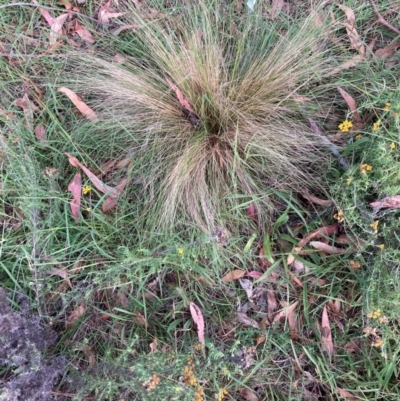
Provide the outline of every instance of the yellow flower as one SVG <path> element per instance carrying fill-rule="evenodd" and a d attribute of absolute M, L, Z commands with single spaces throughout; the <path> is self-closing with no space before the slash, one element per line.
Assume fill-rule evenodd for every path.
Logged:
<path fill-rule="evenodd" d="M 352 178 L 347 178 L 346 183 L 347 181 L 347 185 L 350 185 L 352 181 Z"/>
<path fill-rule="evenodd" d="M 360 167 L 360 171 L 362 174 L 366 174 L 367 171 L 371 171 L 372 170 L 372 166 L 367 164 L 362 164 Z"/>
<path fill-rule="evenodd" d="M 349 264 L 351 268 L 356 270 L 359 269 L 360 269 L 361 265 L 358 261 L 350 261 Z"/>
<path fill-rule="evenodd" d="M 372 128 L 373 132 L 376 132 L 379 128 L 379 127 L 381 124 L 381 120 L 379 119 L 374 123 Z"/>
<path fill-rule="evenodd" d="M 376 336 L 373 340 L 371 344 L 374 347 L 381 347 L 383 344 L 383 339 L 378 336 Z"/>
<path fill-rule="evenodd" d="M 218 401 L 222 401 L 225 397 L 227 394 L 228 396 L 228 391 L 224 388 L 222 388 L 221 390 L 220 388 L 217 398 Z"/>
<path fill-rule="evenodd" d="M 370 224 L 370 227 L 374 229 L 373 230 L 375 231 L 376 234 L 378 231 L 379 220 L 377 220 Z"/>
<path fill-rule="evenodd" d="M 353 127 L 353 123 L 352 122 L 348 120 L 344 120 L 341 124 L 339 124 L 338 128 L 343 132 L 347 132 Z"/>
<path fill-rule="evenodd" d="M 378 246 L 382 251 L 385 247 L 385 244 L 382 244 L 378 245 Z"/>
<path fill-rule="evenodd" d="M 358 140 L 362 138 L 362 136 L 363 135 L 359 134 L 355 136 L 355 139 Z"/>
<path fill-rule="evenodd" d="M 396 145 L 393 141 L 390 146 L 391 149 L 395 149 L 396 147 Z"/>
<path fill-rule="evenodd" d="M 345 219 L 344 215 L 343 210 L 340 209 L 333 217 L 337 220 L 339 221 L 337 222 L 343 222 Z"/>
<path fill-rule="evenodd" d="M 183 255 L 184 253 L 184 249 L 183 248 L 179 248 L 178 247 L 177 252 L 179 255 Z"/>
<path fill-rule="evenodd" d="M 84 186 L 82 190 L 83 195 L 88 195 L 91 191 L 91 187 L 89 186 Z"/>
<path fill-rule="evenodd" d="M 390 109 L 391 105 L 390 101 L 389 103 L 388 101 L 383 108 L 384 111 L 388 111 Z"/>

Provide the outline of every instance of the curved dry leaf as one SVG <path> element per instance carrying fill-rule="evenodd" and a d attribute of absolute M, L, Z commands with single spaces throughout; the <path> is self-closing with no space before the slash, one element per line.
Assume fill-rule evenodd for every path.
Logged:
<path fill-rule="evenodd" d="M 79 23 L 77 19 L 75 22 L 75 31 L 79 37 L 89 44 L 91 44 L 95 43 L 95 41 L 90 31 Z"/>
<path fill-rule="evenodd" d="M 114 195 L 107 198 L 105 200 L 102 206 L 102 211 L 105 213 L 109 211 L 111 209 L 116 206 L 118 198 L 118 197 L 124 189 L 128 181 L 127 178 L 123 178 L 115 188 L 115 190 Z"/>
<path fill-rule="evenodd" d="M 347 253 L 350 251 L 354 251 L 353 249 L 349 248 L 346 249 L 340 248 L 335 247 L 329 244 L 324 243 L 319 241 L 312 241 L 309 245 L 316 249 L 324 252 L 330 254 L 342 254 Z"/>
<path fill-rule="evenodd" d="M 98 120 L 98 118 L 95 112 L 81 100 L 79 96 L 77 95 L 71 90 L 65 87 L 60 87 L 57 91 L 66 95 L 78 109 L 85 117 L 94 122 Z"/>
<path fill-rule="evenodd" d="M 43 142 L 47 141 L 46 132 L 45 128 L 43 125 L 37 125 L 34 131 L 35 135 L 35 136 L 38 141 L 39 142 Z"/>
<path fill-rule="evenodd" d="M 181 90 L 171 81 L 167 78 L 166 77 L 166 81 L 171 89 L 174 90 L 178 99 L 178 100 L 183 107 L 190 112 L 195 114 L 193 110 L 190 105 L 189 101 L 185 98 Z"/>
<path fill-rule="evenodd" d="M 249 326 L 254 328 L 259 329 L 260 327 L 259 323 L 253 319 L 252 319 L 249 317 L 243 312 L 237 312 L 236 315 L 237 321 L 245 325 L 245 326 Z"/>
<path fill-rule="evenodd" d="M 247 388 L 240 388 L 239 391 L 240 395 L 247 401 L 259 401 L 259 397 L 256 394 L 256 393 L 251 390 Z"/>
<path fill-rule="evenodd" d="M 333 356 L 335 351 L 334 352 L 334 347 L 332 339 L 332 335 L 330 325 L 327 309 L 326 305 L 325 305 L 323 310 L 321 324 L 321 345 L 322 351 L 328 352 L 331 356 Z"/>
<path fill-rule="evenodd" d="M 75 324 L 76 321 L 82 316 L 83 316 L 86 310 L 85 306 L 82 303 L 81 305 L 80 305 L 73 311 L 71 313 L 68 317 L 66 322 L 65 327 L 67 329 Z"/>
<path fill-rule="evenodd" d="M 341 87 L 337 87 L 340 93 L 348 106 L 350 110 L 353 114 L 353 117 L 356 123 L 361 124 L 362 124 L 362 121 L 360 116 L 358 112 L 357 111 L 357 105 L 355 99 L 348 93 L 343 89 Z"/>
<path fill-rule="evenodd" d="M 41 7 L 38 7 L 39 10 L 42 15 L 50 27 L 51 26 L 54 24 L 54 20 L 55 20 L 51 15 L 48 10 Z M 38 5 L 40 4 L 35 0 L 32 0 L 33 4 Z"/>
<path fill-rule="evenodd" d="M 377 49 L 375 52 L 375 56 L 381 59 L 383 59 L 390 56 L 396 49 L 400 47 L 400 41 L 398 40 L 396 41 L 395 41 L 386 47 L 381 49 Z"/>
<path fill-rule="evenodd" d="M 234 270 L 229 272 L 221 279 L 224 283 L 228 283 L 235 280 L 242 278 L 246 273 L 246 271 L 240 269 L 236 269 Z M 250 277 L 252 277 L 251 275 Z"/>
<path fill-rule="evenodd" d="M 71 212 L 74 219 L 77 223 L 80 219 L 80 212 L 79 214 L 81 201 L 82 185 L 81 174 L 79 171 L 74 177 L 68 186 L 68 190 L 72 193 L 73 198 L 70 203 Z"/>
<path fill-rule="evenodd" d="M 108 24 L 110 18 L 116 18 L 125 14 L 126 13 L 121 13 L 111 12 L 110 9 L 111 4 L 111 0 L 109 0 L 104 6 L 100 6 L 98 13 L 98 22 Z"/>
<path fill-rule="evenodd" d="M 386 197 L 379 201 L 369 203 L 372 208 L 373 207 L 375 212 L 378 211 L 383 208 L 400 208 L 400 195 L 394 195 L 396 196 Z"/>
<path fill-rule="evenodd" d="M 292 304 L 288 306 L 283 308 L 282 310 L 277 313 L 273 321 L 273 323 L 276 323 L 284 320 L 288 318 L 289 315 L 293 313 L 295 309 L 299 302 L 300 301 L 297 301 Z"/>
<path fill-rule="evenodd" d="M 51 32 L 50 30 L 49 41 L 50 45 L 54 45 L 62 34 L 63 34 L 63 25 L 68 17 L 70 15 L 68 14 L 62 14 L 56 18 L 50 28 Z"/>
<path fill-rule="evenodd" d="M 302 196 L 310 202 L 316 204 L 323 206 L 330 206 L 334 204 L 335 203 L 331 200 L 327 200 L 321 199 L 312 195 L 306 190 L 303 194 L 302 192 Z"/>
<path fill-rule="evenodd" d="M 189 303 L 191 315 L 194 322 L 197 326 L 198 330 L 198 338 L 200 343 L 204 345 L 205 343 L 205 325 L 203 316 L 201 310 L 194 302 L 190 301 Z"/>

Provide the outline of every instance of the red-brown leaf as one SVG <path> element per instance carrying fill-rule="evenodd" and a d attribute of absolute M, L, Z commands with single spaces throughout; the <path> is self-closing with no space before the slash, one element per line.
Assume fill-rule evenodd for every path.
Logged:
<path fill-rule="evenodd" d="M 65 327 L 68 328 L 74 325 L 77 320 L 82 316 L 83 316 L 86 310 L 85 306 L 82 304 L 81 304 L 73 311 L 71 313 L 68 317 L 66 322 Z"/>
<path fill-rule="evenodd" d="M 294 311 L 299 302 L 300 301 L 297 301 L 292 304 L 286 307 L 285 307 L 275 315 L 275 317 L 273 321 L 273 323 L 276 323 L 284 320 L 287 319 L 290 314 L 294 313 Z"/>
<path fill-rule="evenodd" d="M 50 27 L 50 31 L 49 40 L 50 45 L 54 45 L 62 34 L 63 34 L 63 25 L 68 17 L 70 15 L 68 14 L 63 14 L 55 18 L 53 23 Z"/>
<path fill-rule="evenodd" d="M 77 95 L 71 90 L 65 87 L 60 87 L 57 91 L 66 95 L 78 109 L 87 119 L 94 122 L 98 120 L 98 118 L 95 112 L 81 100 L 79 96 Z"/>
<path fill-rule="evenodd" d="M 117 199 L 125 187 L 128 181 L 126 177 L 120 181 L 120 182 L 115 188 L 115 195 L 106 198 L 102 206 L 102 211 L 105 213 L 109 211 L 111 209 L 116 206 L 118 199 Z"/>
<path fill-rule="evenodd" d="M 358 112 L 357 111 L 357 104 L 354 98 L 348 93 L 343 89 L 341 87 L 337 87 L 339 91 L 349 108 L 353 114 L 353 118 L 356 123 L 358 124 L 362 124 L 362 120 Z"/>
<path fill-rule="evenodd" d="M 256 394 L 256 393 L 251 390 L 247 388 L 240 388 L 239 391 L 240 394 L 245 400 L 250 401 L 259 401 L 259 397 Z"/>
<path fill-rule="evenodd" d="M 82 185 L 81 174 L 80 172 L 75 175 L 73 179 L 68 186 L 68 191 L 72 192 L 73 198 L 70 203 L 70 206 L 72 214 L 74 218 L 77 223 L 80 219 L 80 212 L 79 214 L 81 201 Z"/>
<path fill-rule="evenodd" d="M 354 252 L 354 249 L 349 248 L 345 249 L 341 248 L 338 248 L 326 243 L 318 241 L 313 241 L 309 244 L 314 248 L 329 254 L 344 254 L 350 252 Z"/>
<path fill-rule="evenodd" d="M 98 22 L 101 23 L 108 24 L 110 18 L 115 18 L 123 15 L 126 13 L 119 13 L 111 12 L 110 9 L 111 4 L 111 0 L 109 0 L 104 6 L 100 6 L 98 13 Z"/>
<path fill-rule="evenodd" d="M 51 26 L 54 24 L 54 20 L 55 20 L 51 15 L 48 10 L 41 7 L 38 7 L 39 10 L 42 15 L 50 27 Z M 32 1 L 35 5 L 39 5 L 39 3 L 35 0 Z"/>
<path fill-rule="evenodd" d="M 204 346 L 205 344 L 205 325 L 203 315 L 201 310 L 194 302 L 190 301 L 189 305 L 192 318 L 198 329 L 198 338 L 200 343 Z"/>
<path fill-rule="evenodd" d="M 323 206 L 330 206 L 334 204 L 335 203 L 331 200 L 327 200 L 321 199 L 310 194 L 308 190 L 305 190 L 301 195 L 311 203 L 316 204 Z"/>
<path fill-rule="evenodd" d="M 326 305 L 325 304 L 322 315 L 321 328 L 321 346 L 323 351 L 327 352 L 332 356 L 334 355 L 335 351 L 334 352 L 334 347 L 332 339 L 332 335 L 330 325 L 327 309 Z"/>
<path fill-rule="evenodd" d="M 89 44 L 91 44 L 95 43 L 95 41 L 90 31 L 83 26 L 76 20 L 75 23 L 75 31 L 79 37 Z"/>
<path fill-rule="evenodd" d="M 43 125 L 37 125 L 34 131 L 35 135 L 35 136 L 38 141 L 39 142 L 43 142 L 47 141 L 46 132 L 45 128 Z"/>
<path fill-rule="evenodd" d="M 171 81 L 167 78 L 166 77 L 166 81 L 171 89 L 174 90 L 180 104 L 187 110 L 192 113 L 194 113 L 194 112 L 189 102 L 185 97 L 180 89 Z"/>
<path fill-rule="evenodd" d="M 242 278 L 246 273 L 244 270 L 239 269 L 235 269 L 235 270 L 229 272 L 221 279 L 224 283 L 228 283 L 235 280 Z"/>
<path fill-rule="evenodd" d="M 374 211 L 378 211 L 383 208 L 400 208 L 400 195 L 394 195 L 396 196 L 386 197 L 379 201 L 373 202 L 370 203 L 370 206 L 374 208 Z"/>

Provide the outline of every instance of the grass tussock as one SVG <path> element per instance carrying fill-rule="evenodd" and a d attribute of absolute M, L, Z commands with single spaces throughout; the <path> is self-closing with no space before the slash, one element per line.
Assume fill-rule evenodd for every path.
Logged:
<path fill-rule="evenodd" d="M 135 172 L 143 178 L 145 195 L 150 206 L 142 214 L 143 222 L 159 228 L 169 228 L 177 222 L 193 222 L 208 231 L 215 229 L 215 225 L 224 225 L 224 211 L 238 208 L 241 204 L 252 201 L 259 207 L 272 209 L 269 193 L 276 188 L 298 188 L 316 181 L 315 176 L 310 173 L 312 164 L 323 160 L 323 146 L 320 137 L 312 132 L 306 122 L 304 104 L 297 100 L 312 87 L 314 96 L 319 96 L 315 86 L 330 67 L 330 59 L 320 34 L 323 28 L 316 26 L 316 15 L 312 13 L 293 29 L 279 29 L 271 22 L 251 14 L 240 18 L 225 15 L 220 5 L 213 8 L 202 1 L 195 5 L 187 6 L 176 15 L 166 14 L 155 20 L 146 20 L 133 8 L 125 9 L 127 22 L 135 27 L 133 53 L 127 52 L 125 63 L 118 64 L 104 57 L 75 54 L 71 56 L 79 73 L 72 76 L 78 79 L 77 90 L 88 93 L 87 101 L 101 118 L 94 134 L 98 139 L 103 135 L 111 135 L 113 143 L 124 149 L 128 149 L 135 162 Z M 174 85 L 190 104 L 190 110 L 179 101 Z"/>

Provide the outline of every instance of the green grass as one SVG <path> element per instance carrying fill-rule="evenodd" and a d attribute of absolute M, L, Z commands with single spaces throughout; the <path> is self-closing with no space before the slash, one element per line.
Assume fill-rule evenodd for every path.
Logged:
<path fill-rule="evenodd" d="M 96 42 L 91 48 L 74 35 L 83 52 L 66 43 L 48 52 L 49 29 L 36 7 L 11 6 L 0 10 L 0 22 L 5 28 L 0 43 L 14 58 L 0 57 L 1 194 L 0 280 L 18 311 L 21 293 L 28 296 L 31 312 L 39 316 L 43 326 L 51 326 L 59 335 L 56 346 L 47 350 L 47 357 L 64 356 L 68 362 L 64 376 L 53 384 L 59 399 L 134 400 L 216 400 L 226 388 L 225 400 L 246 400 L 246 391 L 254 392 L 260 400 L 341 400 L 345 390 L 362 400 L 398 400 L 399 238 L 397 209 L 382 209 L 374 215 L 368 203 L 399 193 L 400 119 L 391 113 L 400 113 L 396 52 L 384 60 L 372 57 L 329 78 L 329 71 L 358 53 L 350 48 L 344 27 L 330 25 L 329 9 L 341 20 L 344 14 L 335 4 L 321 13 L 328 28 L 307 29 L 308 5 L 281 11 L 274 22 L 268 18 L 269 7 L 258 3 L 253 14 L 225 2 L 214 14 L 211 6 L 185 6 L 177 2 L 166 7 L 156 6 L 165 16 L 154 20 L 143 19 L 141 13 L 128 14 L 102 27 L 80 16 L 78 21 L 93 32 Z M 82 197 L 80 222 L 71 218 L 69 184 L 77 170 L 68 163 L 65 152 L 71 153 L 98 175 L 107 161 L 130 158 L 129 164 L 104 174 L 103 179 L 111 187 L 127 176 L 131 182 L 119 197 L 117 207 L 106 215 L 100 208 L 105 198 L 82 173 L 82 184 L 92 186 L 89 194 Z M 346 170 L 309 129 L 307 117 L 311 117 L 328 135 L 336 133 L 339 122 L 354 119 L 336 88 L 337 84 L 353 96 L 366 123 L 357 141 L 353 132 L 336 142 L 349 166 Z M 339 255 L 321 253 L 308 244 L 296 258 L 296 268 L 286 262 L 301 238 L 321 227 L 335 223 L 334 215 L 340 208 L 345 215 L 337 234 L 325 240 L 330 245 L 356 248 L 355 252 Z M 365 44 L 378 35 L 376 47 L 384 47 L 397 38 L 394 33 L 376 22 L 370 5 L 346 1 L 355 11 L 357 30 Z M 87 123 L 66 97 L 56 91 L 61 85 L 70 86 L 99 113 L 100 123 Z M 164 81 L 165 75 L 171 77 L 191 103 L 203 127 L 194 127 L 182 113 L 175 94 Z M 26 95 L 39 107 L 29 124 L 45 126 L 47 141 L 39 142 L 27 123 L 27 118 L 14 101 Z M 245 276 L 253 285 L 253 300 L 249 300 L 239 280 L 221 281 L 228 272 L 239 269 L 262 274 L 261 280 Z M 190 314 L 189 302 L 196 302 L 206 321 L 205 357 L 198 346 L 197 329 Z M 336 356 L 323 351 L 322 313 L 327 308 Z M 233 132 L 232 142 L 208 153 L 197 145 Z M 333 199 L 332 207 L 313 205 L 301 196 L 306 186 L 317 197 Z M 125 31 L 114 37 L 107 32 L 129 21 L 144 25 L 140 32 Z M 273 55 L 274 64 L 281 68 L 279 79 L 264 80 L 272 66 L 259 55 Z M 272 324 L 279 310 L 298 301 L 292 316 Z M 131 57 L 129 65 L 117 66 L 110 61 L 116 52 Z M 4 367 L 1 388 L 2 395 L 15 367 Z M 97 19 L 97 7 L 90 3 L 79 12 Z M 238 307 L 257 327 L 238 321 Z M 292 102 L 293 93 L 311 98 L 306 102 Z M 305 48 L 314 46 L 316 57 L 304 57 Z M 203 173 L 192 173 L 205 160 L 209 163 Z M 344 234 L 355 241 L 348 246 L 339 243 Z M 391 8 L 389 2 L 378 5 L 383 15 Z M 250 204 L 257 208 L 255 222 L 248 213 Z M 177 177 L 171 173 L 180 166 L 186 175 Z M 372 165 L 372 170 L 362 175 L 360 165 Z M 397 27 L 399 16 L 385 16 Z M 220 67 L 221 81 L 216 78 L 215 64 Z M 256 75 L 267 90 L 261 94 Z M 379 219 L 378 233 L 369 225 Z M 372 125 L 380 118 L 381 124 L 375 133 Z M 153 390 L 154 374 L 161 380 Z M 382 316 L 368 317 L 379 308 Z M 304 136 L 294 138 L 292 129 Z M 309 145 L 319 153 L 311 156 Z M 283 44 L 274 51 L 275 40 Z M 382 346 L 371 346 L 381 338 Z M 165 126 L 153 128 L 158 120 Z"/>

